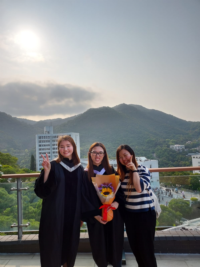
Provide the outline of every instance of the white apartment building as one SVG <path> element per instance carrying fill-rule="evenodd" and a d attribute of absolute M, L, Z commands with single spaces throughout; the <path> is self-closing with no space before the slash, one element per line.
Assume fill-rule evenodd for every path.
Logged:
<path fill-rule="evenodd" d="M 44 155 L 48 154 L 49 159 L 51 160 L 55 159 L 58 155 L 57 144 L 57 140 L 59 136 L 68 135 L 72 137 L 75 142 L 77 147 L 77 151 L 80 158 L 80 140 L 79 133 L 72 133 L 74 132 L 68 133 L 58 133 L 54 134 L 53 131 L 53 126 L 45 126 L 44 129 L 44 134 L 40 134 L 36 135 L 36 170 L 39 171 L 43 168 L 41 164 L 42 164 L 43 158 L 42 160 L 41 154 Z"/>
<path fill-rule="evenodd" d="M 170 145 L 170 149 L 172 149 L 176 151 L 180 151 L 185 150 L 185 146 L 184 145 L 180 145 L 176 144 L 178 145 Z"/>
<path fill-rule="evenodd" d="M 200 167 L 200 154 L 195 154 L 197 155 L 192 155 L 192 166 L 195 167 Z M 200 170 L 196 170 L 194 171 L 192 172 L 194 173 L 200 173 Z"/>
<path fill-rule="evenodd" d="M 149 169 L 154 168 L 158 168 L 158 160 L 152 160 L 148 159 L 145 157 L 136 157 L 136 159 L 138 163 L 139 164 L 144 166 L 148 168 Z M 155 189 L 156 188 L 160 188 L 159 173 L 160 172 L 152 172 L 151 174 L 150 172 L 151 178 L 151 187 Z"/>
<path fill-rule="evenodd" d="M 148 168 L 158 168 L 158 160 L 150 160 L 144 157 L 136 157 L 138 164 L 142 165 Z M 158 172 L 155 172 L 151 173 L 151 187 L 154 188 L 160 188 L 159 175 L 159 173 Z M 115 160 L 109 160 L 110 165 L 112 165 L 117 171 L 117 161 Z M 84 159 L 81 159 L 81 163 L 84 168 L 87 166 L 88 161 L 85 157 Z"/>

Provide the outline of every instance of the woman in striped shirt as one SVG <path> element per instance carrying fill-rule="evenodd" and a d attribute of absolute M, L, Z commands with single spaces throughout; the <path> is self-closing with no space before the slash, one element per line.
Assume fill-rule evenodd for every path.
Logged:
<path fill-rule="evenodd" d="M 121 186 L 123 190 L 126 197 L 126 202 L 124 210 L 124 219 L 126 227 L 126 230 L 131 249 L 135 256 L 139 267 L 156 267 L 157 265 L 154 253 L 154 241 L 156 221 L 156 215 L 154 205 L 152 198 L 151 188 L 150 181 L 150 173 L 148 169 L 144 166 L 138 164 L 136 160 L 134 151 L 127 145 L 122 145 L 118 147 L 116 154 L 117 160 L 117 171 L 120 176 L 122 181 Z"/>

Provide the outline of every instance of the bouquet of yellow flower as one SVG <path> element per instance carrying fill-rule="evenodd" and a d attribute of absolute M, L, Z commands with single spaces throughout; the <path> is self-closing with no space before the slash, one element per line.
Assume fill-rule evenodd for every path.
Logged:
<path fill-rule="evenodd" d="M 99 208 L 102 209 L 102 216 L 104 221 L 111 221 L 113 218 L 113 210 L 116 208 L 111 207 L 111 205 L 115 198 L 115 196 L 120 186 L 119 176 L 115 175 L 116 174 L 113 174 L 109 175 L 97 175 L 96 177 L 92 177 L 92 181 L 95 188 L 98 196 L 103 205 Z"/>

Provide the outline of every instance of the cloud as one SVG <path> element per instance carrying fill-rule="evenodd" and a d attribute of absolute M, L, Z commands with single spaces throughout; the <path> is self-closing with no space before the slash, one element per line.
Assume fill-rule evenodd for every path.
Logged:
<path fill-rule="evenodd" d="M 78 86 L 63 84 L 50 83 L 43 85 L 27 82 L 12 82 L 5 84 L 0 84 L 0 110 L 14 116 L 48 116 L 56 114 L 75 114 L 80 113 L 91 107 L 93 103 L 98 95 L 99 94 L 89 89 Z"/>

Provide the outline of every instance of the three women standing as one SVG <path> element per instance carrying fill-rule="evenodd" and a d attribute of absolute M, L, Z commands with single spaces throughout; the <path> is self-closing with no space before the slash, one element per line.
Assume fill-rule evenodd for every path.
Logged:
<path fill-rule="evenodd" d="M 105 147 L 102 143 L 94 143 L 90 148 L 88 154 L 88 164 L 87 169 L 84 174 L 76 149 L 75 141 L 69 136 L 61 136 L 58 140 L 58 158 L 50 163 L 47 155 L 43 158 L 43 170 L 40 175 L 35 184 L 35 191 L 37 195 L 43 199 L 39 236 L 41 267 L 59 267 L 62 265 L 65 267 L 73 267 L 78 249 L 81 213 L 82 211 L 82 219 L 87 222 L 89 237 L 94 260 L 98 267 L 107 267 L 108 263 L 115 267 L 120 267 L 122 256 L 124 232 L 124 223 L 120 211 L 123 210 L 123 216 L 130 245 L 138 263 L 139 267 L 155 267 L 157 266 L 154 254 L 154 241 L 156 218 L 154 207 L 151 196 L 150 177 L 149 171 L 143 166 L 138 165 L 134 152 L 128 145 L 121 145 L 117 150 L 117 161 L 118 167 L 117 171 L 122 181 L 121 186 L 116 195 L 115 201 L 110 205 L 115 208 L 113 221 L 107 222 L 103 221 L 99 207 L 102 205 L 98 197 L 92 182 L 91 178 L 99 174 L 111 174 L 116 172 L 109 164 L 108 157 Z M 126 196 L 126 203 L 124 196 Z"/>

